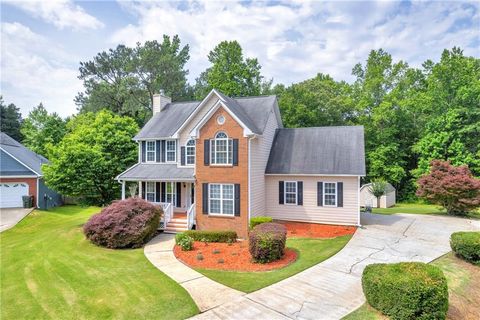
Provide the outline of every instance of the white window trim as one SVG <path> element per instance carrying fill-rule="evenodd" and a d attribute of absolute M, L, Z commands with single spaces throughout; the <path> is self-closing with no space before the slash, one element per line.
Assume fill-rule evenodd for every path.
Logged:
<path fill-rule="evenodd" d="M 227 134 L 223 131 L 222 131 L 215 133 L 215 138 L 210 140 L 210 165 L 213 166 L 233 166 L 233 139 L 229 138 Z M 226 156 L 227 162 L 225 163 L 216 163 L 216 155 L 217 153 L 216 148 L 217 144 L 215 143 L 219 140 L 227 141 L 226 142 Z M 216 138 L 216 136 L 220 133 L 224 133 L 226 136 L 226 138 Z M 229 157 L 231 151 L 231 161 L 230 163 L 229 161 Z M 232 145 L 232 150 L 230 150 L 230 142 Z M 221 152 L 224 153 L 224 151 Z"/>
<path fill-rule="evenodd" d="M 156 202 L 156 182 L 148 181 L 147 181 L 145 185 L 145 200 L 149 201 L 148 199 L 148 195 L 153 193 L 153 198 L 154 200 L 149 202 Z M 148 189 L 149 184 L 153 184 L 153 192 L 149 192 Z"/>
<path fill-rule="evenodd" d="M 165 140 L 165 163 L 176 163 L 177 161 L 177 141 L 174 139 L 168 139 L 170 140 Z M 173 141 L 175 145 L 175 147 L 174 151 L 168 150 L 168 143 L 169 141 Z M 170 153 L 174 152 L 174 160 L 168 160 L 168 155 L 170 151 Z"/>
<path fill-rule="evenodd" d="M 196 145 L 195 140 L 191 139 L 190 140 L 189 139 L 185 145 L 185 166 L 195 166 L 196 160 Z M 193 156 L 190 155 L 190 157 L 193 157 L 193 163 L 191 164 L 188 163 L 188 159 L 189 155 L 188 154 L 188 149 L 191 148 L 195 151 L 194 152 Z M 187 144 L 191 141 L 195 142 L 194 143 L 193 145 L 189 145 Z"/>
<path fill-rule="evenodd" d="M 298 205 L 298 181 L 284 181 L 284 204 L 287 205 Z M 294 183 L 295 185 L 295 203 L 287 203 L 287 196 L 286 198 L 287 193 L 287 186 L 286 188 L 287 183 Z M 290 194 L 292 194 L 292 192 L 288 192 Z"/>
<path fill-rule="evenodd" d="M 326 207 L 337 207 L 338 205 L 338 184 L 337 182 L 323 182 L 323 188 L 322 192 L 323 196 L 323 206 Z M 335 194 L 334 192 L 335 198 L 335 204 L 333 205 L 327 205 L 325 200 L 327 195 L 325 191 L 327 183 L 331 183 L 335 185 Z M 327 194 L 330 195 L 334 195 L 331 193 Z"/>
<path fill-rule="evenodd" d="M 157 152 L 156 147 L 156 142 L 155 140 L 151 141 L 153 140 L 149 141 L 146 141 L 145 150 L 146 154 L 145 155 L 145 162 L 148 163 L 152 163 L 156 162 L 156 156 Z M 149 151 L 148 148 L 149 143 L 153 143 L 154 149 L 153 147 L 153 151 Z M 154 156 L 153 155 L 153 160 L 148 160 L 148 154 L 153 152 Z"/>
<path fill-rule="evenodd" d="M 212 183 L 211 183 L 209 184 L 208 185 L 208 214 L 214 216 L 223 216 L 223 217 L 227 216 L 227 217 L 231 216 L 235 216 L 235 185 L 233 184 Z M 232 213 L 223 213 L 223 200 L 224 202 L 223 195 L 223 186 L 227 186 L 226 185 L 232 186 L 233 194 L 232 203 L 233 201 L 232 208 Z M 211 191 L 211 186 L 213 185 L 219 185 L 220 187 L 220 198 L 213 198 L 214 200 L 220 200 L 220 209 L 221 213 L 211 213 L 211 209 L 210 200 L 213 199 L 210 197 Z M 231 199 L 226 199 L 229 200 Z"/>

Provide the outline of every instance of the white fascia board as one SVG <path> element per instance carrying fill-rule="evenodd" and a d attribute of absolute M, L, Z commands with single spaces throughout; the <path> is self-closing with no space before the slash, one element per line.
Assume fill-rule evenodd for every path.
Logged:
<path fill-rule="evenodd" d="M 5 176 L 0 176 L 0 179 L 18 179 L 31 178 L 29 179 L 35 178 L 39 178 L 43 176 L 29 175 L 16 175 L 8 176 L 3 175 Z"/>
<path fill-rule="evenodd" d="M 193 178 L 175 178 L 169 179 L 161 178 L 163 179 L 153 178 L 130 178 L 126 179 L 118 180 L 121 181 L 146 181 L 165 182 L 193 182 L 196 180 Z"/>
<path fill-rule="evenodd" d="M 42 175 L 34 170 L 30 167 L 28 166 L 17 158 L 15 157 L 10 153 L 3 148 L 0 147 L 1 150 L 3 151 L 11 157 L 17 161 L 25 167 L 33 172 L 39 177 L 43 176 Z"/>

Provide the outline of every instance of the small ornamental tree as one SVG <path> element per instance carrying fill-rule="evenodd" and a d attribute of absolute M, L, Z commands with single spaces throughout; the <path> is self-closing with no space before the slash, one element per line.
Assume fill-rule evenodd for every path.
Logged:
<path fill-rule="evenodd" d="M 369 191 L 372 195 L 376 197 L 377 203 L 377 208 L 380 208 L 381 198 L 382 196 L 386 194 L 387 188 L 387 182 L 382 180 L 372 181 L 370 188 L 369 186 Z"/>
<path fill-rule="evenodd" d="M 448 214 L 455 215 L 461 215 L 480 207 L 480 179 L 474 178 L 467 166 L 453 167 L 449 161 L 433 160 L 431 163 L 430 173 L 421 177 L 418 181 L 418 185 L 417 196 L 421 197 L 432 203 L 440 205 L 446 209 Z"/>

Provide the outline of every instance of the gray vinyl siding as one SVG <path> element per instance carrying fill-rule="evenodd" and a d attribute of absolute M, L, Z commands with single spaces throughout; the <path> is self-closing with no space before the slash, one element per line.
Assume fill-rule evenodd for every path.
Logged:
<path fill-rule="evenodd" d="M 45 184 L 43 179 L 39 179 L 38 186 L 38 196 L 39 198 L 37 202 L 39 208 L 45 210 L 53 207 L 62 205 L 63 203 L 62 196 L 53 190 L 48 188 Z"/>
<path fill-rule="evenodd" d="M 266 215 L 281 220 L 310 222 L 327 224 L 350 225 L 357 225 L 359 222 L 359 182 L 358 177 L 326 176 L 294 176 L 285 175 L 281 176 L 266 176 Z M 343 182 L 343 207 L 335 207 L 317 206 L 317 182 Z M 293 205 L 279 204 L 279 181 L 303 181 L 303 205 Z"/>
<path fill-rule="evenodd" d="M 36 174 L 13 158 L 1 149 L 0 151 L 0 165 L 1 163 L 0 172 L 0 176 L 31 176 L 35 178 Z"/>
<path fill-rule="evenodd" d="M 265 171 L 269 156 L 273 140 L 275 135 L 275 131 L 279 126 L 276 116 L 272 108 L 263 133 L 264 134 L 255 139 L 251 140 L 251 157 L 250 188 L 251 186 L 250 195 L 251 199 L 250 214 L 251 217 L 265 215 L 266 211 L 265 199 L 266 195 L 265 175 Z"/>

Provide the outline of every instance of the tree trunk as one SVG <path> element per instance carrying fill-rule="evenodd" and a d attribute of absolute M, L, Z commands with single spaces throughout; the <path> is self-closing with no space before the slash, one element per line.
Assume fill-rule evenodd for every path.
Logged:
<path fill-rule="evenodd" d="M 381 200 L 380 202 L 381 197 L 377 197 L 377 208 L 380 208 L 380 204 Z"/>

